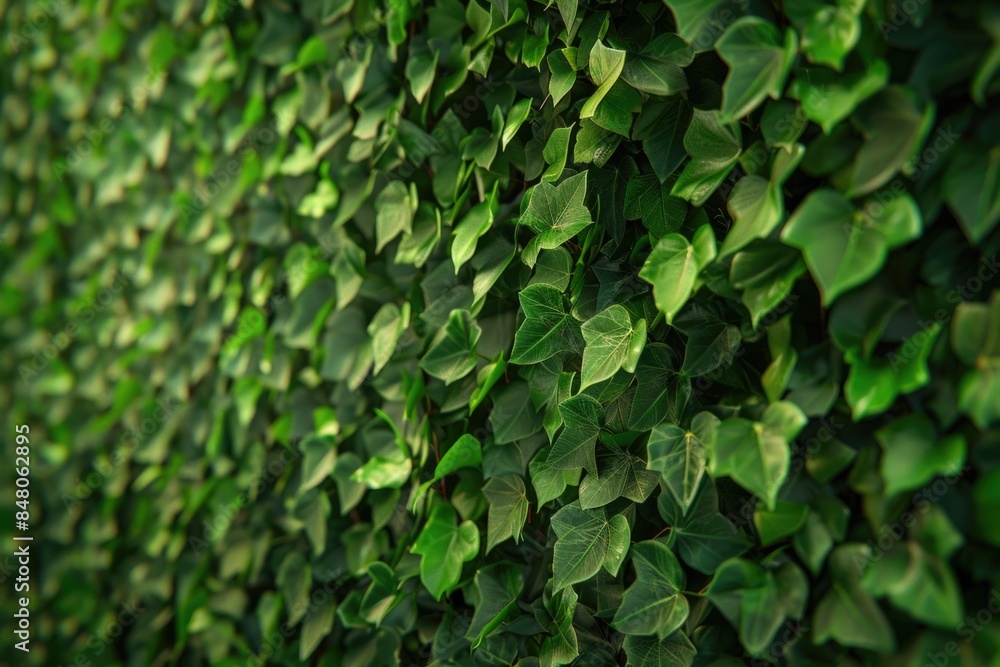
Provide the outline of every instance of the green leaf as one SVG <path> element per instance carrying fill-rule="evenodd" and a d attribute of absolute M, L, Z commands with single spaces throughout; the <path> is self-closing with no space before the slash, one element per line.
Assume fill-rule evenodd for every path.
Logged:
<path fill-rule="evenodd" d="M 740 125 L 725 125 L 720 120 L 719 112 L 695 110 L 685 133 L 683 143 L 685 149 L 691 158 L 672 187 L 671 194 L 686 200 L 695 206 L 701 206 L 725 179 L 736 164 L 742 148 Z"/>
<path fill-rule="evenodd" d="M 621 497 L 625 497 L 637 503 L 643 503 L 655 489 L 658 479 L 657 475 L 646 470 L 645 462 L 640 458 L 631 454 L 612 450 L 601 455 L 598 460 L 599 476 L 589 475 L 582 480 L 579 491 L 580 506 L 584 509 L 592 509 L 606 505 Z"/>
<path fill-rule="evenodd" d="M 524 586 L 523 577 L 519 569 L 508 564 L 493 564 L 484 567 L 475 574 L 474 586 L 478 596 L 474 614 L 466 635 L 472 642 L 472 650 L 478 648 L 486 637 L 498 627 L 517 606 L 517 600 L 521 594 Z"/>
<path fill-rule="evenodd" d="M 630 220 L 641 219 L 642 223 L 651 233 L 652 238 L 658 238 L 680 230 L 688 207 L 684 201 L 670 194 L 671 190 L 669 184 L 661 183 L 655 175 L 650 174 L 633 178 L 628 181 L 625 191 L 623 213 L 624 218 Z"/>
<path fill-rule="evenodd" d="M 543 449 L 529 464 L 532 486 L 535 491 L 536 499 L 539 506 L 543 506 L 548 502 L 561 496 L 569 485 L 575 486 L 579 484 L 581 473 L 581 468 L 560 469 L 548 466 L 548 450 Z M 596 442 L 596 434 L 593 441 Z"/>
<path fill-rule="evenodd" d="M 602 565 L 603 569 L 613 577 L 617 577 L 620 568 L 624 561 L 629 549 L 631 541 L 631 528 L 626 517 L 620 514 L 612 515 L 609 525 L 610 536 L 608 552 Z"/>
<path fill-rule="evenodd" d="M 497 209 L 497 201 L 494 195 L 487 200 L 475 205 L 455 228 L 455 237 L 452 244 L 451 254 L 456 276 L 462 265 L 469 261 L 475 253 L 478 240 L 491 229 Z"/>
<path fill-rule="evenodd" d="M 790 459 L 789 443 L 808 421 L 799 408 L 791 403 L 780 402 L 769 405 L 760 423 L 741 418 L 733 418 L 723 421 L 716 430 L 710 451 L 709 473 L 714 476 L 729 476 L 746 489 L 758 495 L 770 510 L 774 509 L 778 491 L 787 476 Z"/>
<path fill-rule="evenodd" d="M 861 33 L 861 28 L 858 15 L 864 3 L 838 3 L 833 6 L 824 6 L 813 13 L 802 32 L 802 49 L 811 62 L 828 65 L 839 72 L 842 68 L 844 59 L 856 45 Z"/>
<path fill-rule="evenodd" d="M 832 579 L 832 586 L 817 606 L 813 618 L 814 642 L 821 643 L 831 639 L 844 646 L 855 647 L 888 654 L 894 653 L 896 648 L 895 635 L 892 627 L 874 599 L 861 585 L 861 573 L 857 563 L 868 563 L 871 558 L 869 547 L 863 544 L 851 543 L 838 546 L 830 555 L 827 568 Z"/>
<path fill-rule="evenodd" d="M 424 54 L 412 55 L 407 60 L 405 68 L 405 78 L 409 82 L 411 93 L 416 100 L 418 104 L 422 103 L 431 88 L 434 81 L 440 53 L 434 50 L 433 54 Z"/>
<path fill-rule="evenodd" d="M 888 250 L 901 245 L 919 236 L 922 228 L 922 218 L 914 201 L 907 195 L 893 198 L 886 206 L 870 207 L 871 213 L 856 212 L 844 197 L 832 190 L 822 189 L 813 192 L 805 199 L 786 224 L 782 232 L 782 241 L 801 250 L 811 273 L 817 282 L 826 304 L 830 304 L 842 293 L 865 282 L 877 273 L 885 261 Z"/>
<path fill-rule="evenodd" d="M 885 495 L 889 497 L 895 494 L 920 488 L 939 475 L 954 475 L 963 469 L 966 456 L 966 442 L 964 436 L 957 434 L 946 438 L 939 442 L 935 432 L 934 424 L 924 414 L 914 414 L 895 420 L 874 433 L 883 450 L 880 473 L 885 483 Z"/>
<path fill-rule="evenodd" d="M 787 562 L 775 570 L 766 570 L 755 563 L 741 559 L 731 559 L 720 567 L 708 588 L 707 596 L 734 627 L 738 627 L 741 643 L 751 655 L 760 656 L 767 649 L 786 618 L 801 619 L 804 613 L 808 592 L 808 583 L 802 571 L 792 563 Z"/>
<path fill-rule="evenodd" d="M 718 33 L 718 25 L 727 25 L 732 19 L 734 12 L 738 13 L 737 7 L 743 7 L 739 3 L 731 0 L 671 0 L 666 3 L 674 14 L 678 34 L 686 41 L 690 43 L 696 52 L 707 50 L 711 48 Z"/>
<path fill-rule="evenodd" d="M 531 110 L 531 98 L 525 98 L 520 100 L 513 105 L 508 113 L 501 138 L 501 146 L 504 151 L 509 143 L 514 137 L 519 129 L 527 119 Z"/>
<path fill-rule="evenodd" d="M 312 434 L 304 438 L 299 447 L 303 457 L 303 476 L 297 492 L 301 494 L 313 488 L 325 480 L 333 471 L 336 461 L 337 454 L 335 437 Z"/>
<path fill-rule="evenodd" d="M 912 89 L 899 86 L 890 86 L 859 106 L 851 117 L 865 138 L 864 144 L 854 155 L 853 162 L 835 175 L 832 180 L 847 197 L 854 198 L 867 194 L 888 183 L 892 178 L 914 155 L 929 130 L 934 114 L 934 104 L 923 105 L 919 95 Z"/>
<path fill-rule="evenodd" d="M 436 600 L 440 600 L 443 594 L 454 588 L 461 578 L 463 563 L 470 561 L 478 554 L 480 541 L 479 531 L 475 524 L 467 520 L 458 525 L 456 512 L 450 504 L 439 503 L 434 506 L 427 521 L 410 550 L 415 554 L 421 556 L 420 565 L 420 577 L 423 584 Z"/>
<path fill-rule="evenodd" d="M 613 49 L 605 46 L 599 40 L 594 43 L 589 55 L 589 64 L 590 76 L 597 89 L 588 99 L 580 111 L 580 118 L 589 118 L 593 116 L 598 105 L 617 81 L 625 65 L 626 54 L 624 50 Z"/>
<path fill-rule="evenodd" d="M 587 186 L 587 171 L 568 178 L 557 186 L 544 182 L 539 183 L 531 189 L 530 202 L 520 221 L 537 234 L 525 249 L 522 258 L 528 266 L 533 267 L 539 250 L 556 248 L 593 223 L 590 212 L 585 205 Z"/>
<path fill-rule="evenodd" d="M 548 91 L 552 98 L 554 106 L 558 105 L 561 99 L 571 90 L 577 79 L 577 72 L 575 67 L 576 51 L 575 47 L 553 51 L 546 57 L 550 72 L 549 87 Z"/>
<path fill-rule="evenodd" d="M 415 208 L 411 203 L 410 194 L 403 181 L 395 180 L 390 183 L 380 192 L 375 201 L 376 213 L 376 253 L 381 252 L 386 245 L 402 232 L 412 234 L 412 225 Z"/>
<path fill-rule="evenodd" d="M 299 661 L 305 661 L 313 654 L 320 643 L 332 632 L 337 604 L 335 600 L 330 598 L 316 604 L 314 609 L 311 605 L 305 617 L 303 622 L 299 647 Z"/>
<path fill-rule="evenodd" d="M 578 637 L 573 622 L 578 600 L 578 594 L 571 588 L 556 588 L 545 606 L 552 620 L 548 628 L 549 636 L 545 638 L 540 649 L 539 660 L 540 664 L 555 667 L 572 663 L 579 656 Z"/>
<path fill-rule="evenodd" d="M 565 127 L 555 129 L 549 137 L 542 152 L 543 159 L 549 166 L 542 176 L 542 181 L 557 182 L 561 176 L 565 167 L 569 149 L 569 141 L 574 126 Z"/>
<path fill-rule="evenodd" d="M 576 324 L 569 312 L 561 291 L 550 285 L 544 284 L 535 284 L 524 288 L 519 295 L 521 307 L 525 314 L 525 320 L 517 330 L 511 355 L 511 363 L 522 365 L 540 363 L 566 349 L 575 349 L 570 343 L 580 335 L 575 328 Z"/>
<path fill-rule="evenodd" d="M 707 251 L 701 253 L 681 235 L 674 233 L 662 237 L 648 257 L 639 273 L 640 278 L 652 284 L 654 297 L 657 307 L 665 316 L 667 323 L 672 323 L 675 316 L 691 296 L 698 273 L 715 258 L 715 242 L 709 243 Z"/>
<path fill-rule="evenodd" d="M 586 394 L 578 394 L 560 403 L 558 408 L 565 426 L 554 444 L 546 462 L 546 467 L 553 470 L 576 471 L 584 467 L 589 474 L 597 475 L 595 445 L 604 413 L 604 409 L 598 401 Z"/>
<path fill-rule="evenodd" d="M 686 635 L 679 631 L 662 641 L 655 637 L 630 634 L 626 635 L 622 645 L 627 657 L 626 667 L 689 667 L 694 664 L 696 649 Z"/>
<path fill-rule="evenodd" d="M 968 149 L 960 149 L 954 160 L 945 173 L 943 186 L 944 198 L 954 213 L 967 237 L 974 244 L 980 244 L 994 228 L 1000 219 L 1000 147 L 988 150 L 984 148 Z"/>
<path fill-rule="evenodd" d="M 787 92 L 790 98 L 800 100 L 802 104 L 801 108 L 806 117 L 819 125 L 827 135 L 838 123 L 852 114 L 859 104 L 884 88 L 889 78 L 889 65 L 881 59 L 874 61 L 862 71 L 840 75 L 825 68 L 802 68 Z"/>
<path fill-rule="evenodd" d="M 740 328 L 719 317 L 717 313 L 694 302 L 673 322 L 674 326 L 688 337 L 684 360 L 681 369 L 683 375 L 690 378 L 707 374 L 721 366 L 727 366 L 733 362 L 736 351 L 741 342 Z"/>
<path fill-rule="evenodd" d="M 310 564 L 306 561 L 302 554 L 297 552 L 290 552 L 284 557 L 278 570 L 276 579 L 277 587 L 285 603 L 285 607 L 289 610 L 288 623 L 297 624 L 303 617 L 310 607 L 308 600 L 309 596 L 309 589 L 312 582 L 312 572 Z"/>
<path fill-rule="evenodd" d="M 526 520 L 528 509 L 528 504 L 524 482 L 518 474 L 509 473 L 488 480 L 483 488 L 483 492 L 489 503 L 487 554 L 498 544 L 511 537 L 514 537 L 515 544 L 519 542 L 522 529 Z"/>
<path fill-rule="evenodd" d="M 524 381 L 515 380 L 493 393 L 493 408 L 490 415 L 490 420 L 496 445 L 506 444 L 529 437 L 540 430 L 542 426 L 542 416 L 537 411 L 531 399 L 530 390 Z"/>
<path fill-rule="evenodd" d="M 648 430 L 663 421 L 678 422 L 683 414 L 691 393 L 691 384 L 690 379 L 680 374 L 675 354 L 665 345 L 657 343 L 646 345 L 636 370 L 637 388 L 632 403 L 628 421 L 629 430 L 640 432 Z"/>
<path fill-rule="evenodd" d="M 781 221 L 785 214 L 782 187 L 804 155 L 804 149 L 798 144 L 792 151 L 780 150 L 776 152 L 772 162 L 770 181 L 755 174 L 748 175 L 739 180 L 733 188 L 727 202 L 727 207 L 734 222 L 733 227 L 727 235 L 723 244 L 721 253 L 723 257 L 742 248 L 755 239 L 767 237 Z"/>
<path fill-rule="evenodd" d="M 385 304 L 378 310 L 368 326 L 367 330 L 372 342 L 373 368 L 373 374 L 377 375 L 391 359 L 396 350 L 400 338 L 405 330 L 409 328 L 410 322 L 410 306 L 409 302 L 404 302 L 401 308 L 392 303 Z"/>
<path fill-rule="evenodd" d="M 446 325 L 435 337 L 429 349 L 420 362 L 420 367 L 431 375 L 442 380 L 447 384 L 457 381 L 476 368 L 478 361 L 476 350 L 482 331 L 467 310 L 456 310 L 451 312 Z"/>
<path fill-rule="evenodd" d="M 764 317 L 789 297 L 796 279 L 805 272 L 806 267 L 799 253 L 778 243 L 756 243 L 735 255 L 731 264 L 729 277 L 733 287 L 742 291 L 741 299 L 751 314 L 751 324 L 756 328 Z"/>
<path fill-rule="evenodd" d="M 557 0 L 557 5 L 567 33 L 566 42 L 572 42 L 576 29 L 576 21 L 579 0 Z"/>
<path fill-rule="evenodd" d="M 574 502 L 562 508 L 551 517 L 551 525 L 557 538 L 555 543 L 553 561 L 553 590 L 557 592 L 573 584 L 586 581 L 596 575 L 601 569 L 608 555 L 611 536 L 610 524 L 603 510 L 582 510 L 578 503 Z"/>
<path fill-rule="evenodd" d="M 786 30 L 783 44 L 777 26 L 765 19 L 749 16 L 738 19 L 729 26 L 717 41 L 715 47 L 720 56 L 730 66 L 730 71 L 723 85 L 723 101 L 720 117 L 721 123 L 731 123 L 749 114 L 768 96 L 778 99 L 783 89 L 785 80 L 793 63 L 798 46 L 795 30 Z"/>
<path fill-rule="evenodd" d="M 360 615 L 369 622 L 378 626 L 398 600 L 397 593 L 399 585 L 394 572 L 385 563 L 375 562 L 368 565 L 367 572 L 372 580 L 362 598 L 359 609 Z"/>
<path fill-rule="evenodd" d="M 718 497 L 714 483 L 702 483 L 698 488 L 694 500 L 686 510 L 672 498 L 672 494 L 661 494 L 656 505 L 661 517 L 671 528 L 669 534 L 670 542 L 681 559 L 692 568 L 705 574 L 711 574 L 725 561 L 744 552 L 751 546 L 751 542 L 738 528 L 719 512 Z"/>
<path fill-rule="evenodd" d="M 632 139 L 642 141 L 643 150 L 650 162 L 656 175 L 662 184 L 680 167 L 687 155 L 683 143 L 685 134 L 692 118 L 692 108 L 682 96 L 677 95 L 662 101 L 651 101 L 644 104 L 632 132 Z"/>
<path fill-rule="evenodd" d="M 552 286 L 561 292 L 568 287 L 574 269 L 573 260 L 570 254 L 565 248 L 560 247 L 540 253 L 534 272 L 529 284 L 546 284 Z"/>
<path fill-rule="evenodd" d="M 777 501 L 773 512 L 758 506 L 754 513 L 754 521 L 762 546 L 766 546 L 798 532 L 805 522 L 809 512 L 809 506 L 797 503 Z"/>
<path fill-rule="evenodd" d="M 687 79 L 681 67 L 689 65 L 693 59 L 691 51 L 683 41 L 673 34 L 664 34 L 656 37 L 645 46 L 639 53 L 628 57 L 621 74 L 622 79 L 636 89 L 647 94 L 664 96 L 676 94 L 688 88 Z"/>
<path fill-rule="evenodd" d="M 952 346 L 963 363 L 976 366 L 964 374 L 959 385 L 958 406 L 962 413 L 968 415 L 979 428 L 986 429 L 1000 417 L 1000 400 L 1000 349 L 1000 292 L 994 290 L 989 303 L 962 303 L 956 309 L 952 329 L 953 335 Z M 995 258 L 988 261 L 996 268 Z"/>
<path fill-rule="evenodd" d="M 504 358 L 504 353 L 502 350 L 497 356 L 494 362 L 484 367 L 480 373 L 478 379 L 477 386 L 470 397 L 469 402 L 469 412 L 470 416 L 486 398 L 489 394 L 491 390 L 506 372 L 508 365 Z"/>
<path fill-rule="evenodd" d="M 581 371 L 581 391 L 587 387 L 611 377 L 631 358 L 638 359 L 640 353 L 645 344 L 645 319 L 640 319 L 634 326 L 627 310 L 622 306 L 617 304 L 592 317 L 582 325 L 581 330 L 586 345 L 584 349 Z"/>
<path fill-rule="evenodd" d="M 688 617 L 689 607 L 687 600 L 681 593 L 686 581 L 682 568 L 669 548 L 660 542 L 644 541 L 634 545 L 631 550 L 631 560 L 636 572 L 635 582 L 625 592 L 621 605 L 616 612 L 612 624 L 614 628 L 629 635 L 656 635 L 661 641 L 681 627 Z"/>
<path fill-rule="evenodd" d="M 659 471 L 662 475 L 668 489 L 685 514 L 693 502 L 705 471 L 706 443 L 710 442 L 719 423 L 719 419 L 704 411 L 695 417 L 690 431 L 671 424 L 660 424 L 652 429 L 648 442 L 649 469 Z"/>

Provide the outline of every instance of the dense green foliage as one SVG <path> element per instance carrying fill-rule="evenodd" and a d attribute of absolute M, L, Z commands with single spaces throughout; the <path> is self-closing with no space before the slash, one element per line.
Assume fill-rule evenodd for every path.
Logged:
<path fill-rule="evenodd" d="M 16 423 L 30 426 L 31 655 L 13 649 L 8 616 L 2 651 L 8 665 L 481 665 L 485 666 L 1000 665 L 1000 520 L 1000 112 L 1000 13 L 986 2 L 912 0 L 651 0 L 643 2 L 500 0 L 61 0 L 4 3 L 0 252 L 4 439 L 13 446 Z M 3 546 L 5 600 L 16 572 L 12 547 Z"/>

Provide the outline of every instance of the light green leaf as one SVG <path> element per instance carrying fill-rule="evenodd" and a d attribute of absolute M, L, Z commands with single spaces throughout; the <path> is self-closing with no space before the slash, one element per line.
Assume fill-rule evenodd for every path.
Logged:
<path fill-rule="evenodd" d="M 455 237 L 452 244 L 451 254 L 456 276 L 461 268 L 475 253 L 478 240 L 490 230 L 498 209 L 498 203 L 494 194 L 486 200 L 475 205 L 455 228 Z"/>
<path fill-rule="evenodd" d="M 542 152 L 544 161 L 550 165 L 542 175 L 542 181 L 556 182 L 561 177 L 566 164 L 569 148 L 569 141 L 573 129 L 573 125 L 555 129 L 549 137 Z"/>
<path fill-rule="evenodd" d="M 634 340 L 634 332 L 639 331 L 645 332 L 645 321 L 641 320 L 633 326 L 629 313 L 623 306 L 616 304 L 591 318 L 582 325 L 581 329 L 586 345 L 584 349 L 581 371 L 581 391 L 587 387 L 613 376 L 630 357 L 637 358 L 646 341 L 643 335 L 639 341 Z"/>
<path fill-rule="evenodd" d="M 687 80 L 682 67 L 690 64 L 693 55 L 685 43 L 675 35 L 667 33 L 656 37 L 645 46 L 639 54 L 632 55 L 628 58 L 621 74 L 622 79 L 638 90 L 647 94 L 664 96 L 675 94 L 688 88 Z"/>
<path fill-rule="evenodd" d="M 381 252 L 386 245 L 402 232 L 412 233 L 412 224 L 415 207 L 411 206 L 410 194 L 402 180 L 394 180 L 381 191 L 375 201 L 376 215 L 376 252 Z"/>
<path fill-rule="evenodd" d="M 457 515 L 452 506 L 446 503 L 437 503 L 431 512 L 426 523 L 411 549 L 413 553 L 422 556 L 420 563 L 420 577 L 423 584 L 436 600 L 440 600 L 442 595 L 455 587 L 461 577 L 463 563 L 470 561 L 478 554 L 480 541 L 478 527 L 470 520 L 457 525 Z"/>
<path fill-rule="evenodd" d="M 758 106 L 767 95 L 777 100 L 783 89 L 785 80 L 794 61 L 798 45 L 795 30 L 786 30 L 783 43 L 778 29 L 772 22 L 758 17 L 748 16 L 739 19 L 728 27 L 716 43 L 715 47 L 720 56 L 730 66 L 730 71 L 723 85 L 723 102 L 719 120 L 723 123 L 730 123 L 746 116 Z"/>
<path fill-rule="evenodd" d="M 895 494 L 920 488 L 939 475 L 953 475 L 961 471 L 966 459 L 966 439 L 959 433 L 939 441 L 934 425 L 925 414 L 913 414 L 893 421 L 874 433 L 883 450 L 880 472 L 885 485 L 885 495 L 889 497 Z"/>
<path fill-rule="evenodd" d="M 400 338 L 410 324 L 410 302 L 404 302 L 401 308 L 393 303 L 384 304 L 376 313 L 368 326 L 367 330 L 372 342 L 373 368 L 373 374 L 377 375 L 393 356 Z"/>
<path fill-rule="evenodd" d="M 822 189 L 811 192 L 794 213 L 782 231 L 782 241 L 802 251 L 806 262 L 821 291 L 825 304 L 829 305 L 842 293 L 865 282 L 877 273 L 885 261 L 888 250 L 903 244 L 919 236 L 922 228 L 922 217 L 914 201 L 907 195 L 894 198 L 885 206 L 871 207 L 869 214 L 854 210 L 846 199 L 835 191 Z"/>
<path fill-rule="evenodd" d="M 530 201 L 521 222 L 537 234 L 523 253 L 522 258 L 528 266 L 533 267 L 539 250 L 556 248 L 593 223 L 589 209 L 585 205 L 587 186 L 587 171 L 568 178 L 557 186 L 544 182 L 539 183 L 531 189 Z"/>
<path fill-rule="evenodd" d="M 765 412 L 761 422 L 755 422 L 741 418 L 726 419 L 717 427 L 710 451 L 709 473 L 714 476 L 729 476 L 743 487 L 759 496 L 771 511 L 775 506 L 777 494 L 787 475 L 790 458 L 789 444 L 808 420 L 794 404 L 779 402 L 771 404 Z"/>
<path fill-rule="evenodd" d="M 685 513 L 693 502 L 705 471 L 706 443 L 710 442 L 719 423 L 719 419 L 704 411 L 698 415 L 692 423 L 691 431 L 671 424 L 660 424 L 653 428 L 647 444 L 649 461 L 648 468 L 661 473 L 668 489 Z"/>
<path fill-rule="evenodd" d="M 575 67 L 576 51 L 575 47 L 553 51 L 548 55 L 547 60 L 550 72 L 549 87 L 549 93 L 552 98 L 554 107 L 571 90 L 577 79 L 577 72 Z"/>
<path fill-rule="evenodd" d="M 590 52 L 589 61 L 590 77 L 598 88 L 587 100 L 580 112 L 580 118 L 589 118 L 593 116 L 598 105 L 618 79 L 625 65 L 626 51 L 606 47 L 597 39 Z"/>

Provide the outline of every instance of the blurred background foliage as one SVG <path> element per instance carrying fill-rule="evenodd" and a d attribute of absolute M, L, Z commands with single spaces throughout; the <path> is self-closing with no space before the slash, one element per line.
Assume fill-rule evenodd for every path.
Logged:
<path fill-rule="evenodd" d="M 19 423 L 31 426 L 32 654 L 14 652 L 6 619 L 2 649 L 7 664 L 160 665 L 735 665 L 754 659 L 798 665 L 922 665 L 957 641 L 952 665 L 999 664 L 1000 625 L 961 633 L 966 614 L 990 608 L 1000 542 L 1000 302 L 995 255 L 1000 243 L 1000 116 L 997 112 L 1000 16 L 987 2 L 704 0 L 632 3 L 516 0 L 96 0 L 0 3 L 4 36 L 0 136 L 0 401 L 5 442 Z M 653 618 L 618 613 L 646 587 L 674 610 Z M 559 437 L 601 459 L 556 468 Z M 7 519 L 2 522 L 4 600 L 16 570 Z M 590 529 L 603 541 L 606 558 L 573 536 Z M 567 567 L 554 543 L 596 564 Z M 683 253 L 698 254 L 695 268 L 678 268 Z M 777 465 L 775 480 L 748 469 Z"/>

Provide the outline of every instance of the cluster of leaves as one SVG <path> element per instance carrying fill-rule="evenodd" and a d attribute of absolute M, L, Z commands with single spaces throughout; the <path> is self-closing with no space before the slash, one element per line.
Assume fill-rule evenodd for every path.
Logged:
<path fill-rule="evenodd" d="M 1000 583 L 1000 292 L 1000 114 L 1000 14 L 986 2 L 715 0 L 315 0 L 112 0 L 104 3 L 16 2 L 4 12 L 0 266 L 5 419 L 32 427 L 33 624 L 44 636 L 27 659 L 52 664 L 673 666 L 758 664 L 847 665 L 1000 664 L 1000 625 L 982 622 Z"/>

